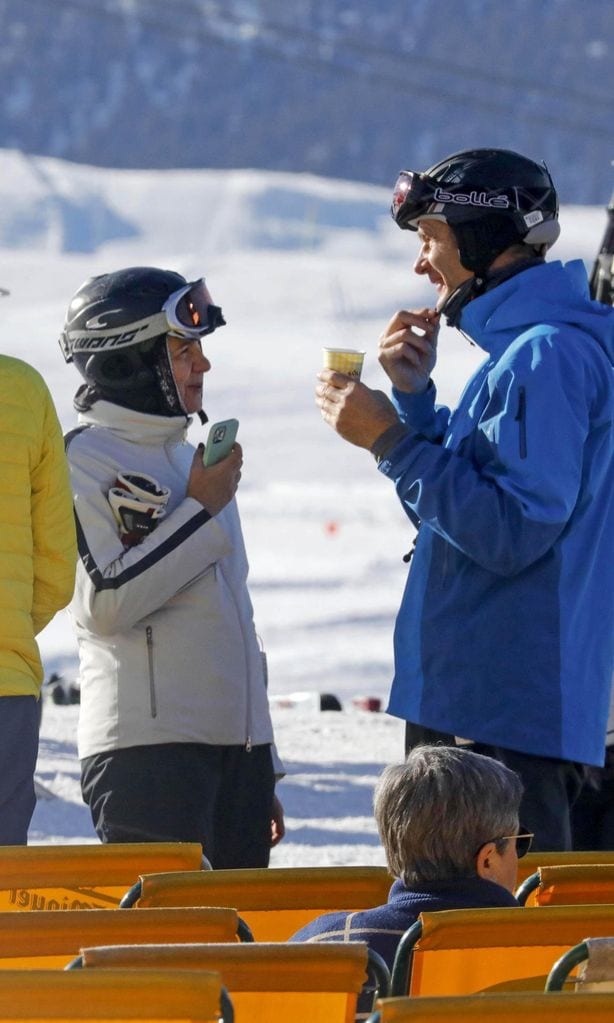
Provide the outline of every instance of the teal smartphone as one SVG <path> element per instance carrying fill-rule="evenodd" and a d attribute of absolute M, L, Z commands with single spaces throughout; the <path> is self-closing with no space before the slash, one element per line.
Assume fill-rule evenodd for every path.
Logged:
<path fill-rule="evenodd" d="M 230 452 L 235 442 L 239 425 L 237 418 L 218 422 L 212 425 L 209 432 L 203 456 L 203 463 L 206 467 L 213 465 L 225 458 Z"/>

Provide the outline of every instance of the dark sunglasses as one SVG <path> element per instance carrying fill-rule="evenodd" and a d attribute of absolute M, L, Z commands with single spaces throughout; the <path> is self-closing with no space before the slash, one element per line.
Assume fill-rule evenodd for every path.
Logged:
<path fill-rule="evenodd" d="M 483 846 L 492 842 L 497 844 L 503 841 L 508 841 L 515 840 L 516 844 L 516 854 L 518 859 L 523 858 L 530 850 L 534 836 L 534 833 L 529 832 L 526 828 L 520 825 L 517 835 L 500 836 L 488 840 L 482 843 L 476 851 L 475 856 L 479 853 Z"/>

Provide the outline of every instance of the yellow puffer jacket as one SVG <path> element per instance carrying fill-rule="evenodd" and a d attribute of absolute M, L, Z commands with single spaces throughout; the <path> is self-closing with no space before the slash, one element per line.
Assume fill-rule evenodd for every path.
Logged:
<path fill-rule="evenodd" d="M 43 671 L 35 636 L 72 597 L 76 562 L 76 541 L 69 477 L 61 430 L 51 396 L 43 379 L 30 365 L 16 359 L 0 355 L 0 696 L 39 695 Z"/>

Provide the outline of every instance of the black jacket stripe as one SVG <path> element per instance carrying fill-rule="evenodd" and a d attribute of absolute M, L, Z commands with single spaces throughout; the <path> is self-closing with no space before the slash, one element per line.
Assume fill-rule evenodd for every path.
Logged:
<path fill-rule="evenodd" d="M 78 548 L 79 554 L 97 592 L 107 589 L 118 589 L 124 584 L 137 577 L 159 561 L 171 553 L 198 529 L 209 520 L 211 516 L 204 508 L 158 547 L 144 557 L 137 563 L 129 566 L 117 576 L 110 578 L 105 578 L 96 563 L 90 551 L 78 517 L 75 512 Z"/>

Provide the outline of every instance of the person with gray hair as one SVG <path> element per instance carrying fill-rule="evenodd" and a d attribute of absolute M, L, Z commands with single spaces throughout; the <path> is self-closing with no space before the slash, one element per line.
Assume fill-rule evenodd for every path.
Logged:
<path fill-rule="evenodd" d="M 340 911 L 322 915 L 298 931 L 290 940 L 295 942 L 364 941 L 382 956 L 391 969 L 401 935 L 413 924 L 421 912 L 451 909 L 519 906 L 513 894 L 516 883 L 518 858 L 528 852 L 532 837 L 520 827 L 518 814 L 523 788 L 517 775 L 497 760 L 460 748 L 423 745 L 414 748 L 403 763 L 387 767 L 379 779 L 374 792 L 374 813 L 390 871 L 395 879 L 385 905 L 357 912 Z"/>

